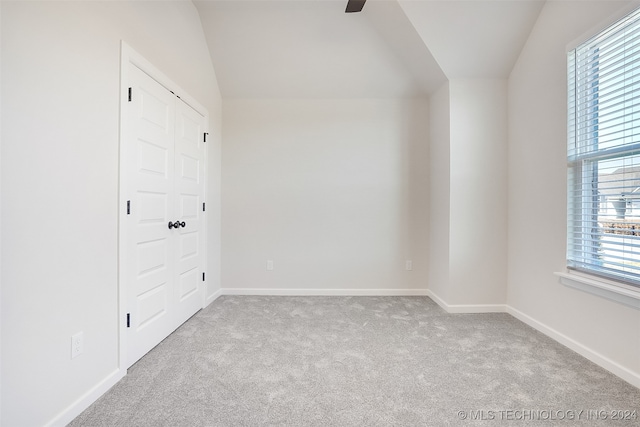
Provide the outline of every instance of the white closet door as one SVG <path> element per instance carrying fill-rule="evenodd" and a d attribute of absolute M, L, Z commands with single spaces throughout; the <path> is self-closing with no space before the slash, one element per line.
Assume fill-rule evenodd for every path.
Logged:
<path fill-rule="evenodd" d="M 178 326 L 184 322 L 203 306 L 204 285 L 202 276 L 204 269 L 204 245 L 203 214 L 205 148 L 204 143 L 204 117 L 179 99 L 176 104 L 175 155 L 175 169 L 176 217 L 183 225 L 177 231 L 175 275 L 176 321 Z"/>
<path fill-rule="evenodd" d="M 125 188 L 130 199 L 130 213 L 126 218 L 126 252 L 124 260 L 126 275 L 127 302 L 129 316 L 127 332 L 127 367 L 133 364 L 203 306 L 204 287 L 202 282 L 204 242 L 203 236 L 202 201 L 204 194 L 204 118 L 169 91 L 134 65 L 130 65 L 131 101 L 127 103 L 124 143 Z M 170 223 L 181 223 L 179 227 L 168 227 Z"/>
<path fill-rule="evenodd" d="M 128 365 L 131 365 L 168 335 L 172 327 L 171 306 L 173 298 L 173 287 L 172 236 L 167 224 L 175 215 L 172 200 L 174 189 L 174 165 L 173 158 L 175 126 L 175 96 L 132 64 L 129 73 L 132 90 L 132 101 L 127 105 L 128 109 L 127 153 L 127 187 L 129 191 L 131 213 L 127 220 L 127 270 L 128 308 L 130 319 L 128 331 Z"/>

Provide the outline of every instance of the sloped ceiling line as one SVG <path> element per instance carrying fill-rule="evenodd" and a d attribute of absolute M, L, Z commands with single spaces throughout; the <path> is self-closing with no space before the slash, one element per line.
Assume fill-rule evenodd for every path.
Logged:
<path fill-rule="evenodd" d="M 428 96 L 450 78 L 470 78 L 507 77 L 535 22 L 545 1 L 539 0 L 466 1 L 438 0 L 370 0 L 360 14 L 344 14 L 345 0 L 193 0 L 200 16 L 223 98 L 402 98 Z"/>

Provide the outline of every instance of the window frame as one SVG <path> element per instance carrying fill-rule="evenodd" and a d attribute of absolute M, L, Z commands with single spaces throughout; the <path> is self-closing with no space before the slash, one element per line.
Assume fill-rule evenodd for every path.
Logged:
<path fill-rule="evenodd" d="M 575 80 L 584 76 L 577 74 L 575 66 L 577 51 L 586 47 L 591 43 L 614 29 L 633 16 L 640 14 L 637 7 L 627 11 L 624 16 L 592 33 L 591 37 L 587 37 L 567 50 L 567 127 L 567 142 L 568 146 L 567 161 L 568 178 L 567 209 L 567 272 L 555 273 L 563 284 L 608 298 L 636 308 L 640 308 L 640 273 L 629 274 L 628 272 L 609 274 L 606 270 L 616 270 L 610 267 L 602 268 L 603 260 L 600 251 L 602 228 L 598 223 L 600 196 L 599 192 L 601 183 L 598 173 L 598 161 L 635 156 L 640 156 L 640 141 L 629 144 L 594 150 L 590 147 L 583 151 L 579 141 L 579 131 L 598 134 L 600 116 L 598 112 L 598 89 L 594 90 L 594 103 L 590 104 L 588 83 L 583 83 L 584 93 L 580 94 Z M 586 72 L 594 74 L 595 87 L 599 88 L 600 83 L 599 70 L 599 47 L 589 52 L 596 58 L 592 65 L 593 69 Z M 591 227 L 590 231 L 573 232 L 576 222 L 582 231 L 585 227 Z M 590 124 L 593 120 L 593 127 L 577 128 L 578 122 Z M 576 261 L 576 254 L 589 257 L 588 261 Z M 625 117 L 627 107 L 623 107 L 621 116 Z M 632 62 L 640 67 L 640 58 Z M 585 239 L 586 235 L 592 236 L 591 240 Z M 585 97 L 588 101 L 580 100 L 580 96 Z M 579 122 L 579 114 L 585 114 Z M 576 234 L 580 237 L 579 241 L 575 241 Z M 627 243 L 623 243 L 620 247 L 625 248 Z M 581 247 L 578 251 L 574 250 L 577 246 Z M 600 269 L 595 266 L 600 263 Z"/>

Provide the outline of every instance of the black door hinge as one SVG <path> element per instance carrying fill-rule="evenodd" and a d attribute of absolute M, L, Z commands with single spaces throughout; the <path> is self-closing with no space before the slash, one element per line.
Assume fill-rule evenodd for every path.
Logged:
<path fill-rule="evenodd" d="M 127 215 L 130 215 L 130 200 L 128 200 L 127 203 Z"/>
<path fill-rule="evenodd" d="M 207 142 L 207 139 L 208 133 L 204 133 L 204 142 Z"/>
<path fill-rule="evenodd" d="M 131 102 L 132 100 L 132 89 L 130 86 L 128 89 L 128 101 Z"/>
<path fill-rule="evenodd" d="M 202 210 L 204 213 L 205 209 L 205 202 L 203 202 L 202 206 Z"/>
<path fill-rule="evenodd" d="M 205 281 L 205 272 L 203 272 L 202 275 L 202 281 Z"/>
<path fill-rule="evenodd" d="M 127 328 L 131 327 L 130 326 L 130 313 L 127 313 Z"/>

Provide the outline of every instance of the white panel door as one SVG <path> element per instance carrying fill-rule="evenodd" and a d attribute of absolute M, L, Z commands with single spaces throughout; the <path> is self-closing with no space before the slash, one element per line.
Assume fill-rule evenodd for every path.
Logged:
<path fill-rule="evenodd" d="M 126 251 L 125 258 L 127 302 L 129 316 L 127 332 L 127 367 L 133 364 L 202 307 L 204 290 L 202 279 L 203 249 L 201 205 L 204 193 L 204 148 L 201 142 L 204 134 L 204 118 L 136 66 L 130 64 L 129 83 L 131 90 L 131 101 L 127 103 L 125 139 L 125 187 L 130 201 L 129 214 L 126 218 Z M 169 227 L 169 223 L 184 223 L 184 227 Z"/>
<path fill-rule="evenodd" d="M 175 197 L 176 217 L 183 225 L 176 232 L 177 241 L 175 245 L 176 255 L 175 274 L 176 321 L 179 326 L 202 307 L 204 290 L 202 274 L 204 270 L 203 200 L 204 192 L 204 165 L 205 159 L 204 136 L 204 117 L 178 98 L 176 106 L 175 147 Z"/>

